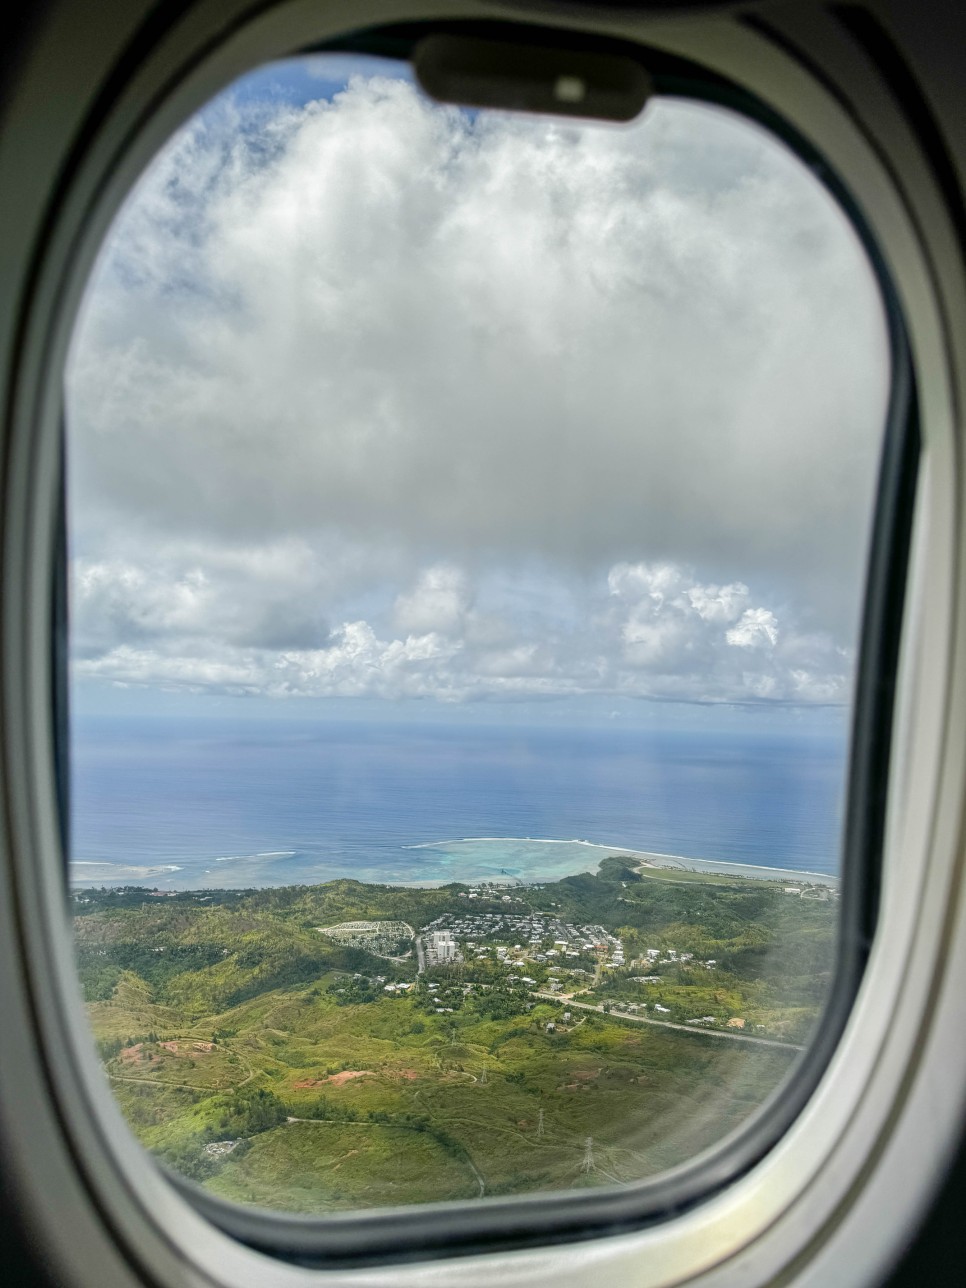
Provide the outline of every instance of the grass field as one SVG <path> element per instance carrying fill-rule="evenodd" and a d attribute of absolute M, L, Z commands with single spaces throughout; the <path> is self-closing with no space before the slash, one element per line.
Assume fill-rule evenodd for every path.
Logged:
<path fill-rule="evenodd" d="M 481 1190 L 471 1167 L 426 1133 L 377 1123 L 290 1122 L 259 1135 L 248 1152 L 236 1159 L 230 1154 L 219 1174 L 208 1182 L 208 1188 L 229 1199 L 310 1215 L 331 1210 L 474 1198 Z"/>
<path fill-rule="evenodd" d="M 396 908 L 390 891 L 344 882 L 307 890 L 255 892 L 213 907 L 180 899 L 149 902 L 148 892 L 89 899 L 78 918 L 78 958 L 94 1037 L 115 1096 L 134 1132 L 160 1159 L 219 1194 L 241 1202 L 305 1213 L 615 1184 L 642 1179 L 687 1161 L 741 1125 L 782 1082 L 798 1055 L 796 1050 L 633 1022 L 596 1011 L 538 998 L 537 987 L 503 986 L 496 959 L 432 971 L 406 993 L 387 993 L 382 981 L 415 976 L 415 961 L 401 965 L 326 941 L 311 928 L 329 920 L 393 914 L 418 926 L 457 902 L 460 891 L 402 891 Z M 806 1033 L 816 1016 L 823 983 L 814 965 L 828 960 L 835 912 L 828 904 L 804 905 L 773 890 L 661 879 L 648 870 L 635 883 L 622 868 L 614 881 L 584 876 L 523 893 L 526 899 L 607 925 L 631 957 L 653 942 L 722 958 L 718 966 L 679 960 L 583 976 L 578 988 L 595 1004 L 627 998 L 664 998 L 668 1016 L 747 1014 L 771 1035 Z M 635 981 L 641 969 L 662 971 L 656 984 Z M 780 959 L 767 945 L 781 939 Z"/>
<path fill-rule="evenodd" d="M 246 1087 L 259 1087 L 280 1103 L 287 1121 L 253 1134 L 248 1152 L 227 1154 L 197 1178 L 226 1197 L 302 1212 L 623 1182 L 654 1174 L 699 1153 L 744 1119 L 785 1074 L 795 1053 L 750 1047 L 701 1036 L 630 1025 L 577 1011 L 571 1025 L 561 1022 L 561 1006 L 542 1002 L 526 1015 L 497 1020 L 463 1014 L 456 1019 L 424 1016 L 410 998 L 387 999 L 356 1007 L 337 1007 L 326 994 L 276 992 L 209 1019 L 209 1033 L 231 1026 L 234 1036 L 208 1044 L 194 1037 L 137 1042 L 105 1064 L 124 1112 L 145 1143 L 184 1168 L 186 1153 L 206 1164 L 205 1144 L 226 1134 L 219 1130 L 226 1105 Z M 111 1004 L 100 1003 L 93 1021 L 109 1031 Z M 592 1138 L 593 1167 L 585 1168 L 587 1138 Z"/>

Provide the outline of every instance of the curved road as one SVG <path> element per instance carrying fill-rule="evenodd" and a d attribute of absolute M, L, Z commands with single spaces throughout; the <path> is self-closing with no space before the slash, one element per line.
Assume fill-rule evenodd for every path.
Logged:
<path fill-rule="evenodd" d="M 675 1022 L 657 1020 L 646 1016 L 632 1015 L 621 1012 L 604 1012 L 601 1004 L 590 1004 L 564 998 L 558 993 L 534 991 L 531 996 L 555 1002 L 568 1008 L 579 1008 L 604 1014 L 609 1014 L 609 1018 L 673 1029 L 693 1034 L 702 1034 L 737 1041 L 801 1051 L 806 1049 L 803 1045 L 795 1044 L 775 1039 L 763 1038 L 738 1032 L 693 1026 Z"/>

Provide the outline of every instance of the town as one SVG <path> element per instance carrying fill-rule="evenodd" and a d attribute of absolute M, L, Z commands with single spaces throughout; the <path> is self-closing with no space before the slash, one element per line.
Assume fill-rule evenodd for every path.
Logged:
<path fill-rule="evenodd" d="M 712 971 L 717 964 L 714 958 L 695 963 L 693 953 L 658 947 L 645 948 L 639 957 L 627 962 L 621 939 L 600 924 L 575 925 L 548 911 L 510 907 L 502 911 L 445 912 L 417 930 L 402 921 L 353 921 L 316 929 L 333 940 L 400 963 L 415 958 L 416 978 L 390 981 L 386 976 L 355 973 L 351 984 L 339 984 L 333 990 L 349 1001 L 359 1001 L 364 993 L 403 996 L 415 989 L 438 1014 L 454 1013 L 465 999 L 494 988 L 521 988 L 534 999 L 551 1000 L 637 1019 L 650 1008 L 653 1022 L 671 1023 L 672 1008 L 648 997 L 654 986 L 664 983 L 661 967 L 699 966 Z M 637 985 L 640 996 L 615 1000 L 598 997 L 596 989 L 607 972 L 620 972 L 627 984 Z M 681 1020 L 687 1026 L 720 1026 L 734 1034 L 747 1026 L 744 1017 L 704 1015 Z M 483 962 L 501 973 L 495 978 L 482 976 L 472 967 Z M 534 1003 L 519 992 L 522 1011 L 530 1011 Z M 509 895 L 499 895 L 500 903 L 523 903 Z M 652 973 L 631 975 L 631 969 L 644 969 Z M 481 891 L 470 889 L 467 897 L 479 897 Z M 450 967 L 454 978 L 446 979 Z M 570 1010 L 563 1017 L 570 1022 Z"/>

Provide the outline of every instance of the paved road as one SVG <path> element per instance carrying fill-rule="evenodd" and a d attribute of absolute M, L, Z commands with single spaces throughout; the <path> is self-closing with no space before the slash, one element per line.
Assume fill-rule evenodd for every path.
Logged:
<path fill-rule="evenodd" d="M 673 1029 L 694 1034 L 698 1033 L 720 1038 L 794 1050 L 805 1050 L 804 1046 L 775 1039 L 763 1038 L 738 1032 L 714 1029 L 658 1020 L 649 1017 L 618 1012 L 611 1012 L 611 1017 L 633 1022 Z M 534 991 L 533 996 L 554 1001 L 569 1008 L 577 1008 L 604 1013 L 601 1004 L 590 1004 L 563 998 L 559 993 Z"/>

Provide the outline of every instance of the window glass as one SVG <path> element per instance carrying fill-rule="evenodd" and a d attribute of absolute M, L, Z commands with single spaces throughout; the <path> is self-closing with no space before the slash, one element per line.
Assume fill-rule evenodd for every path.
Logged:
<path fill-rule="evenodd" d="M 835 962 L 847 745 L 866 548 L 889 385 L 888 345 L 878 286 L 850 223 L 807 166 L 760 127 L 720 107 L 662 99 L 625 127 L 464 110 L 429 102 L 402 63 L 333 54 L 274 64 L 236 83 L 169 141 L 116 218 L 88 287 L 67 372 L 72 741 L 71 895 L 79 976 L 106 1078 L 145 1148 L 214 1192 L 243 1203 L 307 1213 L 623 1184 L 664 1173 L 720 1141 L 780 1087 L 815 1033 Z"/>

